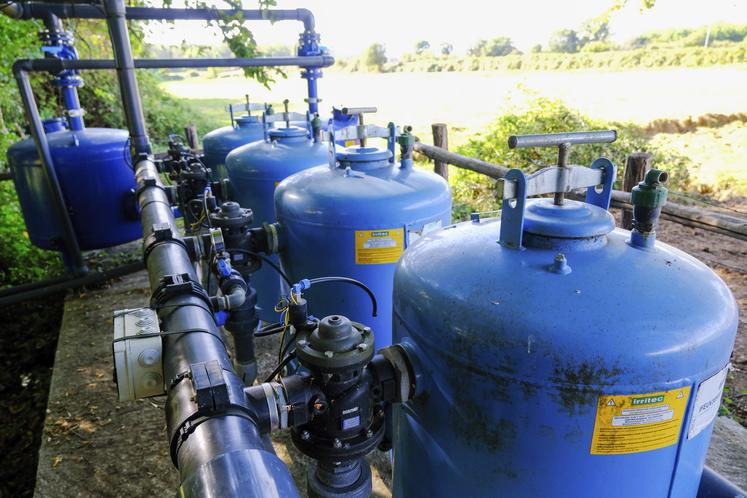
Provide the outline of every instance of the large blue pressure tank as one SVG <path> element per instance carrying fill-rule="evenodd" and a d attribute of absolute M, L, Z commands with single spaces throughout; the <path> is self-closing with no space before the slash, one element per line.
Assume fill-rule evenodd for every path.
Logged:
<path fill-rule="evenodd" d="M 441 497 L 582 497 L 695 498 L 737 328 L 737 306 L 727 286 L 715 273 L 691 256 L 662 242 L 639 244 L 640 234 L 616 228 L 612 217 L 592 185 L 584 202 L 521 198 L 528 191 L 541 194 L 542 183 L 513 169 L 503 190 L 517 195 L 505 198 L 502 219 L 473 220 L 424 236 L 406 251 L 396 271 L 394 287 L 394 341 L 403 343 L 417 357 L 423 377 L 417 382 L 423 394 L 398 408 L 394 423 L 394 495 Z M 574 176 L 554 176 L 543 185 L 593 176 L 588 168 L 574 167 Z M 597 165 L 614 180 L 614 168 L 608 160 Z M 570 184 L 569 189 L 603 183 L 594 177 L 584 185 Z M 608 194 L 612 180 L 604 180 Z"/>
<path fill-rule="evenodd" d="M 211 169 L 211 178 L 216 181 L 226 177 L 225 163 L 227 155 L 235 148 L 264 139 L 264 127 L 258 116 L 246 115 L 233 119 L 231 125 L 219 128 L 208 133 L 202 139 L 204 155 L 203 161 L 207 167 Z"/>
<path fill-rule="evenodd" d="M 321 141 L 318 133 L 310 134 L 308 128 L 290 126 L 268 129 L 268 139 L 242 146 L 231 152 L 226 159 L 226 167 L 233 199 L 242 206 L 252 209 L 254 217 L 253 227 L 276 222 L 274 200 L 275 189 L 282 180 L 297 172 L 327 163 L 327 144 Z M 278 317 L 274 309 L 280 296 L 280 277 L 272 268 L 265 264 L 260 270 L 251 276 L 252 284 L 257 289 L 259 314 L 260 318 L 266 321 L 277 321 Z M 276 263 L 280 260 L 276 255 L 271 257 Z"/>
<path fill-rule="evenodd" d="M 127 130 L 92 128 L 76 131 L 69 131 L 52 121 L 45 121 L 45 127 L 54 165 L 81 250 L 105 248 L 140 238 L 142 234 L 135 195 L 136 183 L 129 155 Z M 34 245 L 44 249 L 61 250 L 62 232 L 38 154 L 33 140 L 29 138 L 12 145 L 7 153 L 29 238 Z"/>
<path fill-rule="evenodd" d="M 391 124 L 389 129 L 378 128 L 382 133 L 368 136 L 388 136 L 390 148 L 350 147 L 337 152 L 332 164 L 306 170 L 289 177 L 278 186 L 275 196 L 276 212 L 285 241 L 281 256 L 283 266 L 293 280 L 329 276 L 343 276 L 358 279 L 372 289 L 378 300 L 378 316 L 372 319 L 370 298 L 363 292 L 353 292 L 337 283 L 313 286 L 306 292 L 313 307 L 309 311 L 319 317 L 335 313 L 372 326 L 375 331 L 377 348 L 391 344 L 391 302 L 394 268 L 404 249 L 423 233 L 450 223 L 451 211 L 451 195 L 447 182 L 440 176 L 412 167 L 411 143 L 405 158 L 399 163 L 394 162 L 395 127 Z M 347 139 L 344 128 L 330 138 L 334 141 Z M 375 128 L 368 125 L 366 129 L 370 132 Z"/>

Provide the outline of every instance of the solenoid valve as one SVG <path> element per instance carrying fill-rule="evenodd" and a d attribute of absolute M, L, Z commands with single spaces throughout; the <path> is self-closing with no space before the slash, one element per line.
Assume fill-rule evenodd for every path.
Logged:
<path fill-rule="evenodd" d="M 158 318 L 155 311 L 149 308 L 118 310 L 114 314 L 113 352 L 115 368 L 115 379 L 118 389 L 119 400 L 124 401 L 156 396 L 165 394 L 162 354 L 162 342 Z"/>

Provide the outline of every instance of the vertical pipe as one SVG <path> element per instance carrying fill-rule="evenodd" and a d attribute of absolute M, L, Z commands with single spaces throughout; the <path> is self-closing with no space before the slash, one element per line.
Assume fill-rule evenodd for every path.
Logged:
<path fill-rule="evenodd" d="M 145 121 L 135 73 L 133 56 L 125 16 L 125 6 L 123 0 L 105 0 L 104 5 L 110 36 L 112 43 L 120 88 L 127 123 L 130 133 L 131 141 L 134 154 L 150 154 L 152 150 L 145 125 Z"/>
<path fill-rule="evenodd" d="M 88 270 L 84 261 L 67 208 L 63 193 L 57 176 L 47 140 L 30 83 L 27 72 L 18 66 L 14 66 L 14 72 L 24 109 L 42 166 L 58 219 L 63 234 L 63 253 L 66 263 L 75 275 L 87 274 Z"/>
<path fill-rule="evenodd" d="M 558 166 L 560 174 L 559 183 L 565 184 L 565 177 L 568 173 L 568 168 L 567 164 L 571 143 L 562 143 L 558 145 Z M 554 204 L 558 206 L 563 206 L 566 192 L 556 191 L 554 195 Z"/>
<path fill-rule="evenodd" d="M 84 129 L 84 122 L 82 118 L 82 112 L 78 96 L 77 89 L 74 87 L 63 87 L 61 91 L 65 108 L 68 113 L 68 122 L 71 130 L 76 131 L 80 131 Z"/>
<path fill-rule="evenodd" d="M 71 70 L 65 70 L 55 78 L 55 83 L 60 86 L 63 99 L 64 106 L 68 114 L 67 116 L 70 129 L 74 131 L 80 131 L 84 129 L 84 124 L 79 100 L 76 85 L 80 84 L 80 80 L 77 75 L 77 71 Z M 62 58 L 72 58 L 77 59 L 77 54 L 72 45 L 72 40 L 65 31 L 59 17 L 52 13 L 47 13 L 44 17 L 44 23 L 48 33 L 48 37 L 42 36 L 42 41 L 52 47 L 58 47 L 62 51 L 56 53 L 55 57 Z"/>
<path fill-rule="evenodd" d="M 307 78 L 308 96 L 308 103 L 309 111 L 312 116 L 318 112 L 318 94 L 317 81 L 316 76 L 311 76 L 311 75 Z"/>

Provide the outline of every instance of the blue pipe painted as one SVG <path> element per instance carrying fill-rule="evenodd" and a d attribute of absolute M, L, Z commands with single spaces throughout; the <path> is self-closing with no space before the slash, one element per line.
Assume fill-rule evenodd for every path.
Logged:
<path fill-rule="evenodd" d="M 64 60 L 78 60 L 78 54 L 73 44 L 72 35 L 64 30 L 59 18 L 53 14 L 49 14 L 43 18 L 47 30 L 40 32 L 39 37 L 42 44 L 42 51 L 46 57 Z M 84 130 L 83 114 L 77 92 L 77 87 L 82 85 L 82 81 L 77 70 L 65 70 L 56 74 L 53 79 L 53 85 L 60 88 L 69 128 L 73 131 L 80 131 Z"/>

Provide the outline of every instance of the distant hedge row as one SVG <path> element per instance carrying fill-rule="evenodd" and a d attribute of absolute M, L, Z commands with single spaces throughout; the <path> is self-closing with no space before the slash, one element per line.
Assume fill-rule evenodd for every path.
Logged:
<path fill-rule="evenodd" d="M 396 63 L 385 67 L 385 72 L 445 72 L 519 70 L 554 71 L 590 69 L 620 70 L 624 69 L 674 67 L 697 67 L 743 63 L 747 62 L 747 41 L 729 46 L 702 48 L 704 47 L 691 47 L 668 49 L 644 49 L 598 52 L 584 52 L 572 54 L 550 53 L 538 53 L 497 57 L 446 57 Z"/>

